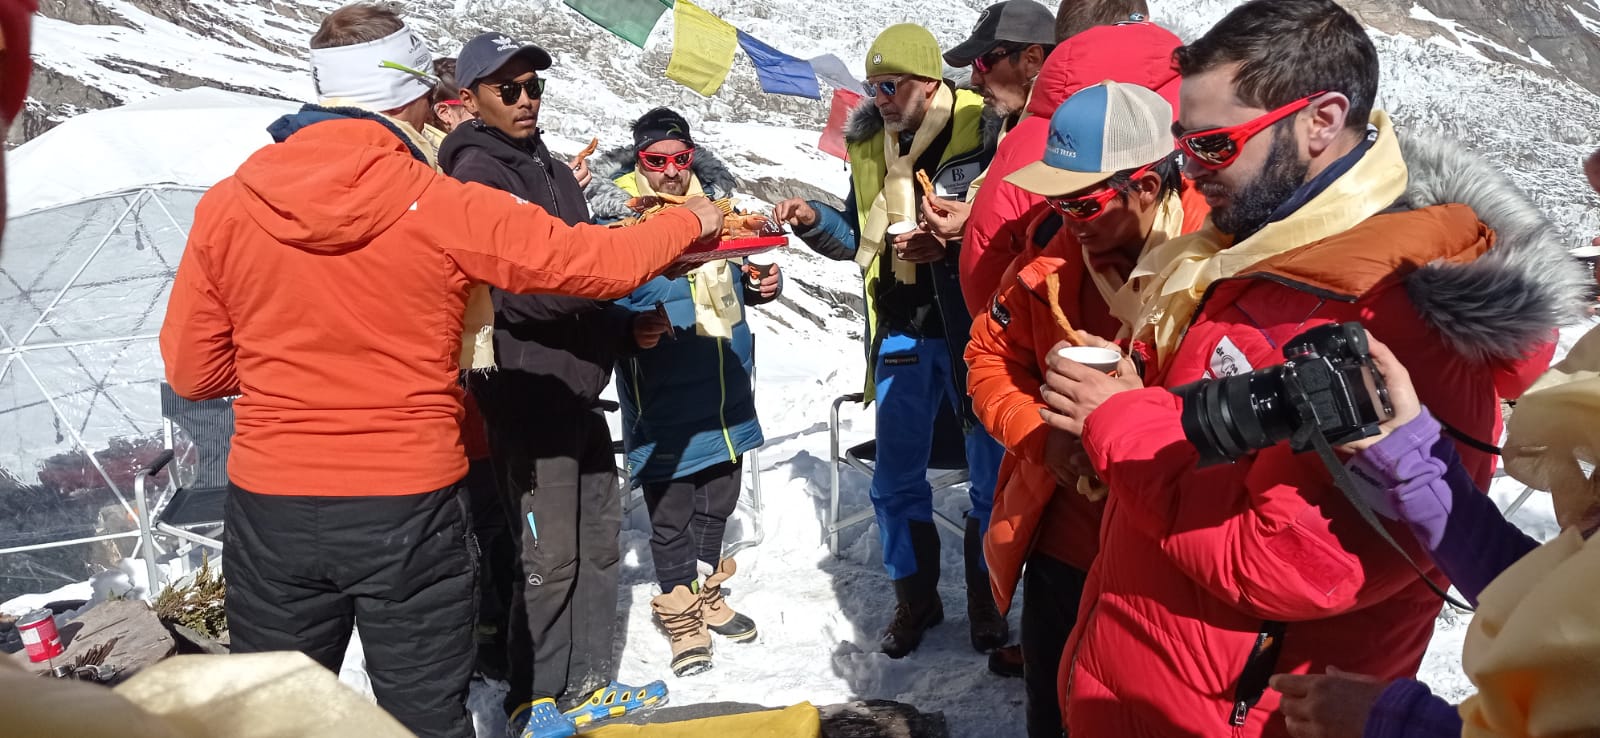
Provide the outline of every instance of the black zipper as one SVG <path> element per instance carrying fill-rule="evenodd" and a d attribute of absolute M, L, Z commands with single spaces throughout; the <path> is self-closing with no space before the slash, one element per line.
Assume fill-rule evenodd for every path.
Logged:
<path fill-rule="evenodd" d="M 1245 725 L 1249 711 L 1256 705 L 1264 694 L 1271 676 L 1275 673 L 1286 627 L 1284 622 L 1268 620 L 1263 622 L 1238 680 L 1234 696 L 1234 703 L 1229 722 L 1230 726 L 1239 727 Z"/>

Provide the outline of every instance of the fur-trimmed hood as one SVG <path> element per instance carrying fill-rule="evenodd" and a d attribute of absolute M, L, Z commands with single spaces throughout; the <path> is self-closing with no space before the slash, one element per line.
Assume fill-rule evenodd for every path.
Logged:
<path fill-rule="evenodd" d="M 1407 277 L 1407 292 L 1423 318 L 1465 356 L 1491 360 L 1518 360 L 1540 344 L 1549 341 L 1558 326 L 1578 321 L 1592 276 L 1572 257 L 1556 228 L 1505 174 L 1458 142 L 1436 135 L 1409 133 L 1398 137 L 1409 174 L 1408 188 L 1397 207 L 1411 210 L 1448 203 L 1467 204 L 1496 235 L 1493 247 L 1480 258 L 1465 264 L 1432 263 Z"/>
<path fill-rule="evenodd" d="M 591 158 L 589 162 L 592 178 L 584 193 L 596 221 L 604 222 L 634 216 L 634 212 L 625 205 L 632 196 L 616 184 L 614 180 L 634 170 L 637 156 L 637 147 L 631 145 L 614 148 Z M 736 179 L 725 163 L 708 148 L 696 145 L 692 170 L 708 196 L 714 199 L 730 197 L 735 193 Z"/>
<path fill-rule="evenodd" d="M 847 143 L 854 144 L 862 142 L 880 134 L 884 126 L 882 116 L 872 99 L 868 98 L 859 103 L 850 113 L 845 127 L 844 136 Z M 982 142 L 984 150 L 991 151 L 997 146 L 1004 121 L 990 107 L 985 106 L 982 113 Z M 955 90 L 960 89 L 947 80 L 945 84 Z"/>

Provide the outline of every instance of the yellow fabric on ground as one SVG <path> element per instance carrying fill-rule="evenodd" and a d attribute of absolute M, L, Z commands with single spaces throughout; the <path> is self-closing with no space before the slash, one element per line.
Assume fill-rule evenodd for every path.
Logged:
<path fill-rule="evenodd" d="M 714 717 L 671 723 L 644 725 L 608 725 L 583 733 L 588 738 L 706 738 L 712 736 L 737 736 L 741 738 L 820 738 L 820 715 L 815 707 L 808 703 L 801 703 L 784 709 Z"/>

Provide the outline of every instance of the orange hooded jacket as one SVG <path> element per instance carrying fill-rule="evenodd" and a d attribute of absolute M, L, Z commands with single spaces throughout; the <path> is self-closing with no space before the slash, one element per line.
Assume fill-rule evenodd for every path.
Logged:
<path fill-rule="evenodd" d="M 1103 502 L 1093 502 L 1072 489 L 1061 488 L 1043 460 L 1049 429 L 1038 414 L 1045 404 L 1040 391 L 1046 357 L 1053 346 L 1067 338 L 1053 317 L 1044 280 L 1049 274 L 1059 274 L 1059 295 L 1062 311 L 1076 329 L 1101 337 L 1116 337 L 1121 327 L 1088 275 L 1082 247 L 1065 227 L 1051 231 L 1044 224 L 1061 222 L 1047 203 L 1042 203 L 1027 213 L 1026 243 L 1045 246 L 1022 251 L 1009 270 L 1016 275 L 1003 278 L 990 310 L 975 321 L 965 357 L 969 365 L 969 387 L 976 416 L 1007 450 L 997 481 L 994 508 L 983 546 L 993 593 L 1003 612 L 1008 609 L 1025 561 L 1036 550 L 1086 572 L 1097 553 Z M 1181 234 L 1199 230 L 1210 210 L 1193 186 L 1186 186 L 1181 195 L 1184 211 Z"/>
<path fill-rule="evenodd" d="M 461 431 L 464 398 L 457 381 L 460 332 L 469 286 L 481 282 L 515 292 L 555 292 L 599 298 L 621 297 L 650 279 L 700 236 L 698 218 L 679 208 L 632 228 L 572 227 L 506 193 L 442 176 L 414 155 L 397 133 L 373 120 L 339 119 L 317 122 L 258 152 L 201 198 L 159 339 L 168 381 L 184 398 L 201 399 L 239 394 L 228 476 L 237 485 L 252 492 L 285 495 L 376 496 L 421 493 L 451 485 L 467 473 Z"/>

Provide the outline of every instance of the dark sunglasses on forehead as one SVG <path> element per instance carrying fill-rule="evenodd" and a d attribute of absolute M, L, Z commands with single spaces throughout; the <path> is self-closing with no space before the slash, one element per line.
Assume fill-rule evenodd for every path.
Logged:
<path fill-rule="evenodd" d="M 1001 44 L 985 54 L 974 59 L 972 65 L 975 71 L 982 74 L 987 74 L 1003 59 L 1019 54 L 1023 49 Z"/>
<path fill-rule="evenodd" d="M 1145 166 L 1131 174 L 1127 183 L 1119 186 L 1108 186 L 1086 195 L 1075 198 L 1047 198 L 1050 205 L 1057 211 L 1068 218 L 1079 221 L 1091 221 L 1103 214 L 1106 205 L 1116 196 L 1125 192 L 1133 186 L 1144 176 L 1166 159 Z"/>
<path fill-rule="evenodd" d="M 530 100 L 540 100 L 545 89 L 546 80 L 542 78 L 534 78 L 521 83 L 512 81 L 497 83 L 484 82 L 479 84 L 490 86 L 496 90 L 501 101 L 505 106 L 513 105 L 518 102 L 523 92 L 527 94 Z"/>
<path fill-rule="evenodd" d="M 1239 125 L 1176 135 L 1179 150 L 1201 167 L 1208 169 L 1222 169 L 1233 163 L 1246 143 L 1252 138 L 1273 125 L 1307 107 L 1315 100 L 1328 92 L 1321 91 L 1300 99 Z"/>
<path fill-rule="evenodd" d="M 695 150 L 691 148 L 672 154 L 663 154 L 640 152 L 639 159 L 641 166 L 650 171 L 664 171 L 667 167 L 669 162 L 681 170 L 688 170 L 693 163 Z"/>

